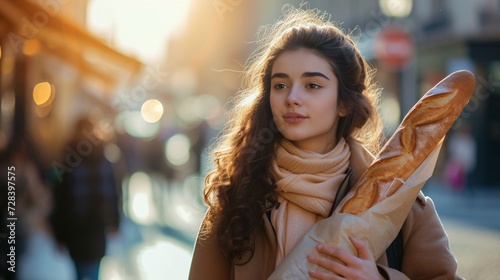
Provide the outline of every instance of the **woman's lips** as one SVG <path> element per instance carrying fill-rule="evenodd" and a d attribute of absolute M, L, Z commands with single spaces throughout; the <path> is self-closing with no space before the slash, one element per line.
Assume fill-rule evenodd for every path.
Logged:
<path fill-rule="evenodd" d="M 292 123 L 292 124 L 301 122 L 306 119 L 307 119 L 307 117 L 298 113 L 287 113 L 283 115 L 283 117 L 284 121 L 288 123 Z"/>

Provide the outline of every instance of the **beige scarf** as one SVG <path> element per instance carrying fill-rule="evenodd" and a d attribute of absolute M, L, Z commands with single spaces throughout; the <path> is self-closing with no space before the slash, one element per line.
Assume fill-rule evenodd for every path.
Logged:
<path fill-rule="evenodd" d="M 276 158 L 272 165 L 272 171 L 276 180 L 278 197 L 280 204 L 279 208 L 272 211 L 271 220 L 276 232 L 278 244 L 278 249 L 276 263 L 276 267 L 313 225 L 313 224 L 327 217 L 338 189 L 344 178 L 349 165 L 350 153 L 349 147 L 343 138 L 341 139 L 333 150 L 325 154 L 321 154 L 313 152 L 300 150 L 287 140 L 283 140 L 277 147 Z"/>

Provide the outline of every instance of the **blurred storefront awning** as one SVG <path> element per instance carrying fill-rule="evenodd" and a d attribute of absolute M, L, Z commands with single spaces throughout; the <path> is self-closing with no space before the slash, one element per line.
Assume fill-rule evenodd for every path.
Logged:
<path fill-rule="evenodd" d="M 16 52 L 21 51 L 26 41 L 31 40 L 37 41 L 44 50 L 75 66 L 84 75 L 96 78 L 107 86 L 115 84 L 121 73 L 135 75 L 142 69 L 142 63 L 138 60 L 121 53 L 109 46 L 82 27 L 78 26 L 74 21 L 61 15 L 58 2 L 54 1 L 51 7 L 43 7 L 31 1 L 23 0 L 0 0 L 0 34 L 3 41 Z"/>

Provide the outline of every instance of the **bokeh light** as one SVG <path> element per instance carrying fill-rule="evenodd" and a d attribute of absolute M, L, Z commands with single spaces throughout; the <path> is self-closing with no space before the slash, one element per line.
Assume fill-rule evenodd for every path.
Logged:
<path fill-rule="evenodd" d="M 385 15 L 393 17 L 406 17 L 411 13 L 413 4 L 413 0 L 380 0 L 379 2 L 381 10 Z"/>
<path fill-rule="evenodd" d="M 180 121 L 185 125 L 195 124 L 196 123 L 200 120 L 198 115 L 194 113 L 195 108 L 193 106 L 196 101 L 196 97 L 195 96 L 191 96 L 182 100 L 178 106 L 176 106 L 176 112 L 178 116 Z"/>
<path fill-rule="evenodd" d="M 40 52 L 41 46 L 41 44 L 39 40 L 37 39 L 29 39 L 23 44 L 23 48 L 22 50 L 23 54 L 30 56 L 34 55 Z"/>
<path fill-rule="evenodd" d="M 101 261 L 101 266 L 99 270 L 99 279 L 112 280 L 126 280 L 130 278 L 126 275 L 123 274 L 125 274 L 124 269 L 122 265 L 119 260 L 111 256 L 104 256 Z"/>
<path fill-rule="evenodd" d="M 11 90 L 9 90 L 4 92 L 3 91 L 0 106 L 1 111 L 0 112 L 3 118 L 4 117 L 9 116 L 13 114 L 14 112 L 16 99 L 15 98 L 15 93 Z"/>
<path fill-rule="evenodd" d="M 383 100 L 383 107 L 382 105 L 383 110 L 381 112 L 382 119 L 383 119 L 389 131 L 392 131 L 396 130 L 400 123 L 400 119 L 401 109 L 399 103 L 397 99 L 393 97 L 385 97 Z"/>
<path fill-rule="evenodd" d="M 142 116 L 141 112 L 137 111 L 130 111 L 122 115 L 120 119 L 123 123 L 123 127 L 128 134 L 135 137 L 140 138 L 151 138 L 158 134 L 159 130 L 160 130 L 160 126 L 159 122 L 152 123 L 146 122 Z"/>
<path fill-rule="evenodd" d="M 182 134 L 176 134 L 167 140 L 165 147 L 165 156 L 168 161 L 175 166 L 181 166 L 187 163 L 189 159 L 190 153 L 191 141 L 186 135 Z"/>
<path fill-rule="evenodd" d="M 183 99 L 176 108 L 177 115 L 182 122 L 186 127 L 191 127 L 196 125 L 203 121 L 207 121 L 209 122 L 216 123 L 220 120 L 220 116 L 223 115 L 223 108 L 218 98 L 212 95 L 205 94 L 198 96 L 190 96 Z"/>
<path fill-rule="evenodd" d="M 154 123 L 159 121 L 163 115 L 164 109 L 162 104 L 159 100 L 155 99 L 151 99 L 144 102 L 141 108 L 141 114 L 144 120 L 150 123 Z"/>
<path fill-rule="evenodd" d="M 201 95 L 197 97 L 194 104 L 194 108 L 197 115 L 202 119 L 210 119 L 215 117 L 219 111 L 221 107 L 220 100 L 219 102 L 218 98 L 212 95 L 204 94 L 206 95 Z"/>
<path fill-rule="evenodd" d="M 184 248 L 166 240 L 157 240 L 137 250 L 136 259 L 138 269 L 140 274 L 144 280 L 171 279 L 187 279 L 189 274 L 190 264 L 192 256 L 190 252 Z"/>
<path fill-rule="evenodd" d="M 2 74 L 7 74 L 11 73 L 14 68 L 15 62 L 14 57 L 10 56 L 5 56 L 2 58 L 2 62 L 1 66 Z"/>
<path fill-rule="evenodd" d="M 156 212 L 154 207 L 152 189 L 153 188 L 152 183 L 150 176 L 142 172 L 138 172 L 133 174 L 130 178 L 128 185 L 129 195 L 128 204 L 129 214 L 131 219 L 138 223 L 147 225 L 152 224 L 156 221 L 157 217 Z"/>
<path fill-rule="evenodd" d="M 55 94 L 55 92 L 54 88 L 50 83 L 46 82 L 42 82 L 40 83 L 36 84 L 33 90 L 33 99 L 36 105 L 41 106 L 45 106 L 50 104 L 54 98 Z"/>
<path fill-rule="evenodd" d="M 113 163 L 117 163 L 120 159 L 122 154 L 121 150 L 116 144 L 112 143 L 107 143 L 104 148 L 104 152 L 105 158 L 109 161 Z"/>

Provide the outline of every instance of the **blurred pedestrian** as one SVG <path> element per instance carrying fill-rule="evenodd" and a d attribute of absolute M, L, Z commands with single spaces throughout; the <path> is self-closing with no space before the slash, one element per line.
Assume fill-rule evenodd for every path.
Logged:
<path fill-rule="evenodd" d="M 247 65 L 244 78 L 246 83 L 229 118 L 229 122 L 214 152 L 215 167 L 206 177 L 205 200 L 209 207 L 198 236 L 194 251 L 189 279 L 267 279 L 276 267 L 315 223 L 328 217 L 338 190 L 346 179 L 350 183 L 356 182 L 373 160 L 373 153 L 378 151 L 382 132 L 377 107 L 380 90 L 372 81 L 373 72 L 362 56 L 353 39 L 337 27 L 318 11 L 297 9 L 288 6 L 284 16 L 273 25 L 263 29 L 259 46 Z M 457 262 L 449 250 L 447 237 L 431 199 L 421 193 L 415 201 L 402 229 L 400 264 L 389 266 L 389 259 L 385 253 L 377 260 L 373 259 L 366 244 L 352 240 L 358 255 L 323 243 L 322 255 L 309 259 L 311 266 L 319 265 L 328 272 L 309 271 L 311 278 L 322 279 L 457 279 Z M 338 258 L 341 262 L 335 262 L 326 257 Z"/>
<path fill-rule="evenodd" d="M 463 191 L 464 189 L 472 191 L 472 187 L 470 183 L 470 178 L 471 174 L 475 168 L 476 164 L 477 151 L 476 142 L 471 133 L 471 129 L 469 124 L 465 122 L 462 122 L 458 129 L 451 136 L 448 143 L 448 159 L 445 168 L 445 181 L 450 188 L 455 191 Z"/>
<path fill-rule="evenodd" d="M 16 218 L 13 222 L 15 234 L 8 233 L 16 239 L 10 239 L 6 242 L 1 242 L 0 246 L 3 252 L 14 255 L 14 262 L 9 258 L 6 262 L 2 257 L 1 275 L 5 276 L 5 279 L 34 280 L 68 280 L 75 274 L 67 252 L 58 250 L 49 221 L 52 204 L 51 182 L 46 161 L 36 143 L 29 135 L 23 134 L 10 142 L 5 151 L 2 151 L 0 156 L 1 160 L 0 165 L 5 172 L 0 175 L 2 182 L 11 182 L 2 189 L 1 202 L 2 221 L 8 221 L 7 218 Z M 8 208 L 4 203 L 9 202 Z M 8 272 L 7 268 L 14 268 Z M 10 198 L 6 199 L 8 194 Z"/>
<path fill-rule="evenodd" d="M 67 247 L 75 265 L 78 279 L 86 279 L 97 280 L 101 261 L 106 252 L 106 240 L 108 234 L 116 234 L 119 226 L 119 194 L 117 187 L 112 165 L 104 156 L 103 143 L 89 118 L 83 117 L 77 123 L 74 134 L 65 149 L 67 153 L 65 165 L 61 170 L 61 183 L 55 188 L 54 197 L 55 203 L 53 220 L 56 237 L 60 244 Z"/>

